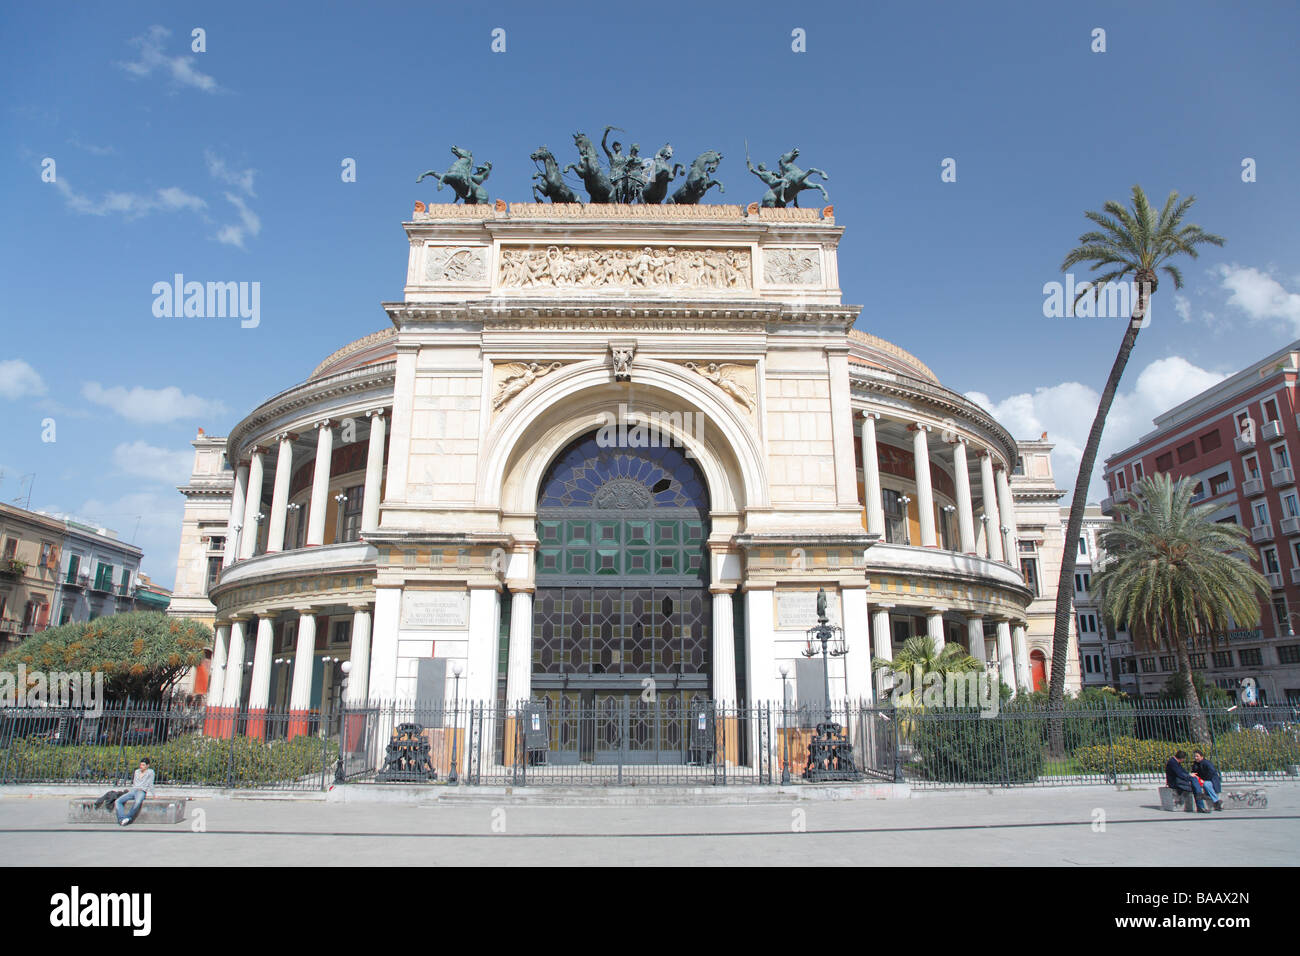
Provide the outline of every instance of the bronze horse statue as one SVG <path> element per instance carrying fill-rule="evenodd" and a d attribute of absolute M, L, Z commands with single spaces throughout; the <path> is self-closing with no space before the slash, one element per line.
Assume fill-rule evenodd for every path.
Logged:
<path fill-rule="evenodd" d="M 713 150 L 707 150 L 696 157 L 687 173 L 685 183 L 674 192 L 669 201 L 675 204 L 698 204 L 710 187 L 717 185 L 721 194 L 726 192 L 722 183 L 709 177 L 717 170 L 723 155 Z"/>
<path fill-rule="evenodd" d="M 543 164 L 543 169 L 533 174 L 533 180 L 541 179 L 541 184 L 533 183 L 532 188 L 535 201 L 541 202 L 548 197 L 552 203 L 575 203 L 579 201 L 575 193 L 563 180 L 558 161 L 545 145 L 530 154 L 530 159 Z"/>
<path fill-rule="evenodd" d="M 747 165 L 752 173 L 764 181 L 769 187 L 761 202 L 762 207 L 773 208 L 785 207 L 788 202 L 798 208 L 798 192 L 812 190 L 820 191 L 825 201 L 829 203 L 829 195 L 822 184 L 806 182 L 809 176 L 815 174 L 829 182 L 829 175 L 817 167 L 809 167 L 806 171 L 793 164 L 800 153 L 796 146 L 780 157 L 778 164 L 778 173 L 771 173 L 762 163 L 756 168 L 750 163 L 747 150 Z"/>
<path fill-rule="evenodd" d="M 681 174 L 684 168 L 680 163 L 672 163 L 673 150 L 670 144 L 665 144 L 652 160 L 652 167 L 649 181 L 642 191 L 641 198 L 645 204 L 660 204 L 667 194 L 668 186 L 672 179 Z"/>
<path fill-rule="evenodd" d="M 453 145 L 450 150 L 458 158 L 445 173 L 440 174 L 435 170 L 428 170 L 417 177 L 417 183 L 428 177 L 434 177 L 438 183 L 437 189 L 441 190 L 444 184 L 451 186 L 457 198 L 468 204 L 487 204 L 490 200 L 487 192 L 482 184 L 490 174 L 492 163 L 486 162 L 480 167 L 474 167 L 472 153 Z"/>
<path fill-rule="evenodd" d="M 609 203 L 613 201 L 614 188 L 609 176 L 602 167 L 599 158 L 589 137 L 582 133 L 575 133 L 573 137 L 580 154 L 580 160 L 577 164 L 571 163 L 564 167 L 564 172 L 574 170 L 583 181 L 591 203 Z"/>

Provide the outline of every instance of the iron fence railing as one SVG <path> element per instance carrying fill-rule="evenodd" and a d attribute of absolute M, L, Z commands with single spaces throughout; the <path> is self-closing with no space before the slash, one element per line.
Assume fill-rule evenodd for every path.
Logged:
<path fill-rule="evenodd" d="M 1040 702 L 1022 699 L 1003 703 L 993 715 L 972 709 L 875 707 L 852 701 L 741 704 L 620 697 L 582 702 L 561 696 L 508 705 L 499 702 L 373 701 L 320 714 L 124 703 L 93 711 L 0 707 L 0 782 L 119 786 L 127 784 L 141 757 L 150 756 L 160 786 L 320 790 L 337 783 L 407 783 L 524 786 L 571 785 L 762 785 L 803 781 L 812 754 L 827 753 L 824 735 L 831 724 L 837 758 L 834 779 L 908 783 L 917 787 L 1031 787 L 1162 782 L 1165 763 L 1176 749 L 1202 748 L 1228 781 L 1300 779 L 1300 711 L 1293 707 L 1206 706 L 1199 713 L 1165 701 L 1106 702 L 1105 707 L 1072 700 L 1055 714 Z"/>

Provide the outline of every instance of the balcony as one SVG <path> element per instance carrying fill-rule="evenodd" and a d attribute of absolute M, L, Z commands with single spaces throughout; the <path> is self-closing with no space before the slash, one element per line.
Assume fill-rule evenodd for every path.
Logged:
<path fill-rule="evenodd" d="M 1290 516 L 1282 519 L 1280 523 L 1280 530 L 1283 535 L 1300 535 L 1300 516 Z"/>
<path fill-rule="evenodd" d="M 1284 586 L 1281 572 L 1268 572 L 1264 574 L 1273 590 L 1281 590 Z"/>
<path fill-rule="evenodd" d="M 1243 453 L 1254 449 L 1255 445 L 1254 436 L 1240 435 L 1234 439 L 1234 447 L 1237 453 Z"/>
<path fill-rule="evenodd" d="M 1278 487 L 1290 486 L 1295 484 L 1294 473 L 1292 468 L 1288 467 L 1284 467 L 1273 470 L 1270 474 L 1270 479 L 1273 486 Z"/>
<path fill-rule="evenodd" d="M 1253 527 L 1251 530 L 1251 538 L 1252 542 L 1257 543 L 1273 540 L 1274 534 L 1271 522 L 1270 523 Z"/>
<path fill-rule="evenodd" d="M 1281 421 L 1273 420 L 1263 424 L 1260 429 L 1260 435 L 1263 440 L 1273 440 L 1283 437 Z"/>
<path fill-rule="evenodd" d="M 1250 478 L 1242 482 L 1242 494 L 1249 498 L 1258 497 L 1264 494 L 1265 488 L 1261 478 Z"/>
<path fill-rule="evenodd" d="M 65 588 L 85 590 L 89 583 L 89 573 L 77 575 L 69 576 L 60 584 Z"/>

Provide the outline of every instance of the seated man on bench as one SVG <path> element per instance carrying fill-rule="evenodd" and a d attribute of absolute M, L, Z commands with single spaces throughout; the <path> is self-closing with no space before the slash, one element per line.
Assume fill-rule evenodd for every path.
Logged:
<path fill-rule="evenodd" d="M 155 771 L 151 767 L 151 758 L 143 757 L 134 775 L 131 789 L 116 799 L 114 806 L 119 825 L 128 826 L 134 819 L 146 797 L 154 796 Z M 126 809 L 126 804 L 130 804 L 130 810 Z"/>
<path fill-rule="evenodd" d="M 1186 751 L 1179 750 L 1169 760 L 1166 765 L 1166 786 L 1173 791 L 1176 797 L 1181 793 L 1188 793 L 1193 794 L 1198 813 L 1212 813 L 1205 805 L 1206 797 L 1205 791 L 1198 779 L 1191 774 L 1183 766 L 1183 762 L 1187 757 Z"/>

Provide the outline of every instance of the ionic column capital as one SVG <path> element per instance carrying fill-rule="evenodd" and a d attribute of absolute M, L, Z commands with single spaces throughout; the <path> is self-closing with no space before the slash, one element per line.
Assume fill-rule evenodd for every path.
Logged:
<path fill-rule="evenodd" d="M 863 410 L 862 415 L 863 419 L 872 419 L 877 421 L 881 419 L 881 413 L 876 411 L 868 410 Z"/>
<path fill-rule="evenodd" d="M 966 436 L 953 433 L 953 437 L 946 439 L 947 444 L 969 446 L 970 442 Z"/>
<path fill-rule="evenodd" d="M 927 423 L 917 421 L 907 426 L 909 431 L 921 432 L 932 431 L 933 426 Z"/>
<path fill-rule="evenodd" d="M 366 418 L 384 417 L 387 412 L 387 408 L 381 407 L 380 408 L 370 409 L 366 411 Z"/>
<path fill-rule="evenodd" d="M 286 431 L 274 435 L 274 439 L 280 442 L 292 442 L 298 440 L 300 436 L 299 433 Z"/>

